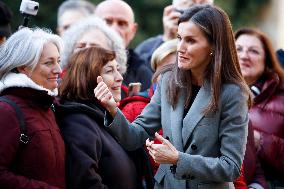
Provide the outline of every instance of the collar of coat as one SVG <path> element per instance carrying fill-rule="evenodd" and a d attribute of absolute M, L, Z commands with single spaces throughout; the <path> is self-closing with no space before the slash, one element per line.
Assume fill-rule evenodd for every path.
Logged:
<path fill-rule="evenodd" d="M 0 81 L 0 93 L 6 89 L 8 88 L 15 87 L 25 87 L 35 89 L 35 90 L 46 91 L 48 95 L 53 96 L 57 96 L 58 92 L 57 88 L 53 90 L 51 90 L 44 88 L 44 87 L 37 84 L 31 79 L 26 75 L 21 73 L 9 73 L 9 74 L 3 77 Z"/>

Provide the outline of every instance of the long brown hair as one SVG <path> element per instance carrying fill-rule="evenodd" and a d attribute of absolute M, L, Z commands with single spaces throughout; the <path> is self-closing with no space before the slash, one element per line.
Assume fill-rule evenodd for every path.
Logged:
<path fill-rule="evenodd" d="M 212 95 L 209 105 L 205 108 L 204 113 L 214 112 L 214 111 L 218 110 L 218 107 L 222 84 L 231 83 L 239 85 L 243 92 L 249 95 L 250 94 L 249 89 L 245 82 L 244 77 L 243 79 L 238 61 L 234 38 L 230 21 L 226 13 L 221 9 L 215 6 L 209 5 L 196 5 L 186 10 L 181 16 L 179 20 L 179 24 L 181 23 L 190 21 L 196 24 L 201 30 L 213 48 L 213 56 L 204 73 L 204 81 L 209 82 L 211 87 Z M 191 90 L 192 86 L 191 77 L 191 70 L 183 70 L 179 69 L 176 63 L 173 69 L 173 73 L 170 78 L 170 85 L 167 93 L 170 104 L 175 108 L 178 101 L 180 90 L 184 87 L 188 94 L 185 105 L 188 108 L 191 97 Z M 249 98 L 248 104 L 251 105 L 251 98 Z"/>
<path fill-rule="evenodd" d="M 235 37 L 236 41 L 241 35 L 251 35 L 256 37 L 261 41 L 265 54 L 265 69 L 263 75 L 269 75 L 271 72 L 276 73 L 278 74 L 281 83 L 284 83 L 284 71 L 279 62 L 277 58 L 271 42 L 267 35 L 260 31 L 260 30 L 253 28 L 241 28 L 235 32 Z"/>
<path fill-rule="evenodd" d="M 93 89 L 97 86 L 97 77 L 99 76 L 102 69 L 104 65 L 111 61 L 115 59 L 115 53 L 113 52 L 97 46 L 83 49 L 72 55 L 68 62 L 67 71 L 59 87 L 59 95 L 62 99 L 73 100 L 73 101 L 80 100 L 91 100 L 96 98 L 93 93 Z"/>

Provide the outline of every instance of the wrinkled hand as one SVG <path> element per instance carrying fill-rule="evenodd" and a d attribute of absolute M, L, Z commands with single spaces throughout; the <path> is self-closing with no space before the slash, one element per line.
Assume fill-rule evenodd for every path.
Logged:
<path fill-rule="evenodd" d="M 112 94 L 109 90 L 107 86 L 103 81 L 102 77 L 100 76 L 97 77 L 97 82 L 98 84 L 96 88 L 94 90 L 95 97 L 99 100 L 104 107 L 109 111 L 112 116 L 114 116 L 116 114 L 117 110 L 116 111 L 117 106 Z"/>
<path fill-rule="evenodd" d="M 179 157 L 178 152 L 174 146 L 166 139 L 157 133 L 155 133 L 155 137 L 163 144 L 154 144 L 154 142 L 149 140 L 148 138 L 146 141 L 146 145 L 150 155 L 151 155 L 153 159 L 156 163 L 165 164 L 172 164 L 176 165 Z"/>
<path fill-rule="evenodd" d="M 180 12 L 175 11 L 175 9 L 172 5 L 168 5 L 170 6 L 165 7 L 163 15 L 163 25 L 164 29 L 163 40 L 165 41 L 176 38 L 176 36 L 178 29 L 178 21 L 181 14 Z"/>

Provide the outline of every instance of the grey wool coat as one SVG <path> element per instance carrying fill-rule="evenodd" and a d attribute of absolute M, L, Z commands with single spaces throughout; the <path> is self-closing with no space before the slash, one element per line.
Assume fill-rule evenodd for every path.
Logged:
<path fill-rule="evenodd" d="M 142 146 L 147 138 L 152 138 L 155 132 L 162 128 L 164 138 L 168 138 L 179 152 L 179 159 L 175 171 L 172 171 L 170 164 L 161 164 L 155 176 L 155 189 L 230 189 L 234 188 L 232 181 L 239 176 L 245 150 L 247 136 L 248 116 L 247 96 L 241 91 L 240 87 L 234 84 L 225 84 L 222 86 L 218 111 L 205 116 L 203 112 L 204 108 L 207 107 L 212 95 L 209 84 L 201 87 L 194 101 L 185 118 L 183 118 L 184 108 L 186 93 L 182 91 L 175 109 L 169 104 L 166 96 L 166 92 L 168 85 L 169 72 L 164 74 L 151 101 L 133 123 L 129 124 L 123 115 L 119 110 L 111 123 L 105 123 L 109 131 L 121 144 L 125 149 L 132 150 Z"/>

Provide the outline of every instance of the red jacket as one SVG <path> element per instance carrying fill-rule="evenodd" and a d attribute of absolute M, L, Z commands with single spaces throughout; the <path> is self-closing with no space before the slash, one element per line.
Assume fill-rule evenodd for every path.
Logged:
<path fill-rule="evenodd" d="M 264 82 L 261 82 L 257 85 L 260 90 L 261 91 L 259 95 L 255 97 L 253 106 L 250 110 L 249 115 L 250 120 L 254 129 L 260 132 L 261 136 L 261 146 L 258 155 L 263 169 L 266 177 L 269 179 L 273 179 L 284 180 L 284 118 L 284 85 L 280 83 L 280 80 L 277 74 L 272 74 L 264 78 Z"/>
<path fill-rule="evenodd" d="M 234 185 L 235 189 L 246 189 L 248 188 L 245 182 L 244 177 L 244 166 L 242 165 L 241 171 L 241 175 L 236 179 L 235 179 L 233 183 L 234 183 Z"/>
<path fill-rule="evenodd" d="M 65 150 L 64 143 L 61 137 L 59 129 L 56 123 L 54 114 L 50 107 L 54 99 L 53 97 L 48 95 L 46 91 L 42 91 L 31 88 L 23 87 L 11 87 L 1 91 L 1 95 L 6 96 L 15 102 L 20 108 L 24 115 L 27 128 L 27 134 L 31 140 L 25 145 L 19 142 L 20 130 L 17 118 L 13 107 L 3 102 L 0 102 L 0 131 L 1 135 L 0 140 L 0 188 L 7 189 L 63 189 L 65 188 Z"/>
<path fill-rule="evenodd" d="M 130 96 L 132 97 L 127 97 L 120 101 L 119 106 L 119 107 L 122 111 L 124 115 L 127 119 L 129 122 L 133 122 L 135 119 L 142 111 L 145 107 L 150 101 L 150 99 L 149 97 L 139 96 Z"/>

